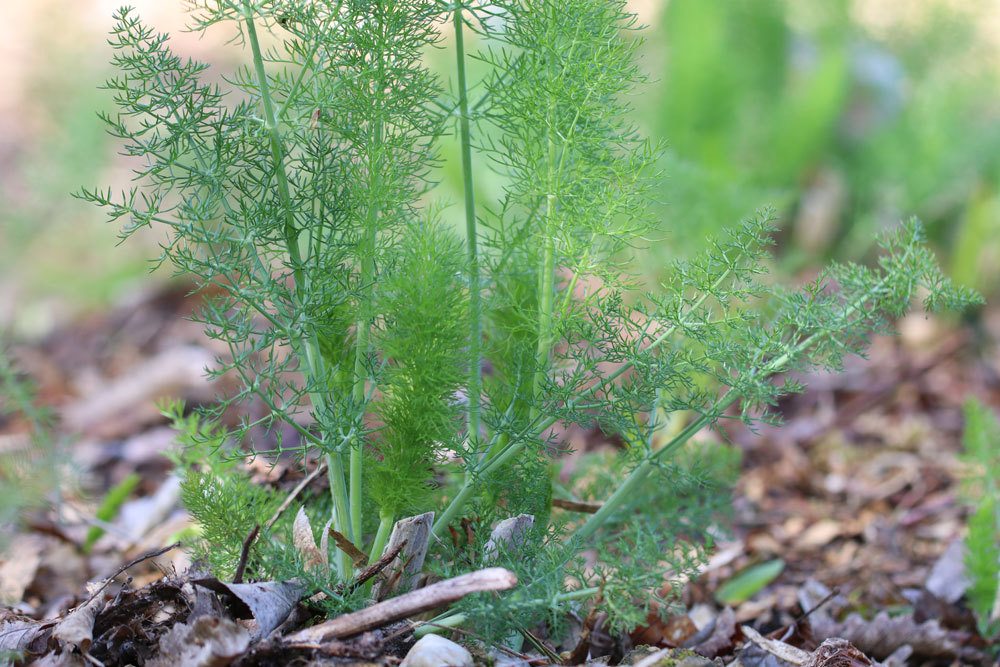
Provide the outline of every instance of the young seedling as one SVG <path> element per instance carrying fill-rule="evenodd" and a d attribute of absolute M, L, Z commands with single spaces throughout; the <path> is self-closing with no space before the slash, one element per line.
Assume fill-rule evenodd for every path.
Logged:
<path fill-rule="evenodd" d="M 647 593 L 681 581 L 701 562 L 728 478 L 717 451 L 691 445 L 692 437 L 727 417 L 753 422 L 798 385 L 775 379 L 790 371 L 838 367 L 844 355 L 863 352 L 869 335 L 889 330 L 918 294 L 929 308 L 962 307 L 976 296 L 952 287 L 923 246 L 920 228 L 914 221 L 883 238 L 878 267 L 834 266 L 809 287 L 795 293 L 774 286 L 765 278 L 771 217 L 765 211 L 714 244 L 711 253 L 664 269 L 662 285 L 642 285 L 628 274 L 633 249 L 656 230 L 646 210 L 657 150 L 640 136 L 630 121 L 628 97 L 643 82 L 636 61 L 636 21 L 622 0 L 499 0 L 490 4 L 430 0 L 192 1 L 193 28 L 227 24 L 248 52 L 248 65 L 227 78 L 224 90 L 211 82 L 206 65 L 181 59 L 127 7 L 117 12 L 111 41 L 120 75 L 108 82 L 120 110 L 104 118 L 135 164 L 136 185 L 122 192 L 83 190 L 82 197 L 107 208 L 126 235 L 150 224 L 170 230 L 162 258 L 209 289 L 202 317 L 207 333 L 230 351 L 221 371 L 242 378 L 243 388 L 213 414 L 252 400 L 267 408 L 224 436 L 254 448 L 251 433 L 295 431 L 295 442 L 257 449 L 257 455 L 318 452 L 326 459 L 331 499 L 309 509 L 328 513 L 334 529 L 373 556 L 381 555 L 396 519 L 435 510 L 428 568 L 454 575 L 483 565 L 484 549 L 494 523 L 521 514 L 533 515 L 532 529 L 512 544 L 492 544 L 489 561 L 516 571 L 520 585 L 506 594 L 465 600 L 442 624 L 474 623 L 479 631 L 500 638 L 547 618 L 553 625 L 584 600 L 595 600 L 617 628 L 643 620 L 654 597 Z M 625 443 L 616 460 L 586 464 L 571 489 L 588 516 L 552 508 L 556 427 L 597 427 Z M 351 580 L 356 566 L 335 551 L 331 581 L 315 576 L 286 549 L 288 526 L 280 520 L 258 537 L 249 573 L 255 576 L 314 576 L 316 587 L 339 599 L 334 585 Z M 445 133 L 458 131 L 466 229 L 463 239 L 438 221 L 434 172 L 438 140 Z M 212 462 L 191 478 L 201 491 L 185 495 L 199 519 L 215 526 L 220 539 L 228 525 L 212 519 L 234 493 L 250 494 Z M 444 43 L 455 51 L 455 89 L 449 93 L 424 61 Z M 478 202 L 476 177 L 489 167 L 505 180 L 503 198 Z M 275 509 L 268 498 L 241 505 L 241 522 L 261 526 Z M 471 85 L 465 39 L 475 34 L 487 76 Z M 219 441 L 210 413 L 187 431 L 190 440 Z"/>

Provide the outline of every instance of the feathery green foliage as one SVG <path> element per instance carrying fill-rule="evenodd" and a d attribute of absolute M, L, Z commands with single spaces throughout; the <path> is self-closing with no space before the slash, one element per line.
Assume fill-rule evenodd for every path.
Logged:
<path fill-rule="evenodd" d="M 0 549 L 6 547 L 6 541 L 16 524 L 22 520 L 24 511 L 44 505 L 47 494 L 58 487 L 58 466 L 54 465 L 55 449 L 54 432 L 51 413 L 36 406 L 35 390 L 31 382 L 19 373 L 4 347 L 0 347 L 0 424 L 10 420 L 21 420 L 27 425 L 26 442 L 23 448 L 13 447 L 0 454 Z"/>
<path fill-rule="evenodd" d="M 1000 631 L 1000 619 L 997 615 L 1000 580 L 1000 447 L 1000 423 L 990 409 L 975 399 L 971 399 L 965 404 L 964 461 L 969 467 L 969 475 L 964 481 L 966 497 L 974 509 L 968 523 L 965 563 L 971 584 L 968 593 L 970 605 L 979 623 L 980 633 L 986 638 L 995 637 Z"/>
<path fill-rule="evenodd" d="M 884 255 L 877 267 L 835 266 L 802 292 L 775 288 L 766 276 L 772 219 L 766 210 L 715 243 L 704 256 L 670 266 L 662 285 L 645 285 L 629 274 L 629 255 L 654 228 L 647 210 L 656 152 L 631 123 L 628 97 L 642 81 L 635 62 L 637 24 L 622 0 L 502 0 L 484 5 L 423 0 L 224 0 L 192 3 L 195 28 L 226 22 L 248 49 L 250 64 L 226 80 L 227 93 L 206 81 L 206 65 L 180 59 L 128 9 L 118 11 L 112 39 L 121 76 L 108 82 L 121 111 L 105 120 L 136 162 L 136 185 L 122 193 L 84 190 L 80 196 L 103 206 L 129 231 L 154 223 L 170 230 L 162 258 L 213 290 L 201 315 L 208 333 L 229 347 L 221 369 L 242 379 L 243 388 L 211 414 L 173 417 L 190 444 L 184 495 L 210 543 L 223 543 L 212 565 L 228 573 L 244 534 L 265 518 L 271 501 L 223 463 L 243 456 L 236 443 L 263 455 L 320 451 L 328 462 L 330 500 L 310 503 L 359 546 L 380 554 L 394 519 L 405 513 L 438 510 L 429 566 L 445 575 L 481 565 L 493 522 L 525 511 L 536 521 L 521 544 L 500 546 L 491 560 L 517 571 L 521 585 L 508 595 L 468 600 L 446 623 L 470 622 L 497 639 L 541 619 L 557 627 L 567 611 L 589 600 L 609 612 L 615 628 L 644 620 L 653 592 L 684 582 L 710 547 L 733 472 L 726 450 L 694 448 L 691 437 L 727 417 L 755 423 L 797 385 L 777 376 L 816 367 L 838 368 L 844 355 L 862 353 L 871 334 L 887 331 L 918 295 L 928 308 L 961 307 L 977 298 L 948 284 L 911 221 L 883 240 Z M 552 508 L 556 426 L 600 429 L 624 443 L 624 451 L 595 478 L 563 490 L 601 507 L 585 517 Z M 454 127 L 461 143 L 466 219 L 465 245 L 436 222 L 430 169 L 436 164 L 435 140 Z M 251 572 L 258 576 L 297 566 L 280 524 L 259 538 Z M 450 94 L 422 63 L 451 19 L 459 89 Z M 488 160 L 506 183 L 500 202 L 475 202 L 472 160 Z M 266 414 L 228 433 L 212 418 L 252 400 L 267 406 Z M 487 69 L 482 102 L 470 106 L 465 65 L 473 56 Z M 354 569 L 343 555 L 333 556 L 332 576 L 346 582 Z M 476 33 L 484 47 L 476 56 L 465 55 L 464 36 Z M 262 446 L 251 437 L 262 432 L 278 444 Z M 596 565 L 580 559 L 585 548 L 599 555 Z M 294 431 L 294 443 L 281 439 L 279 425 Z"/>

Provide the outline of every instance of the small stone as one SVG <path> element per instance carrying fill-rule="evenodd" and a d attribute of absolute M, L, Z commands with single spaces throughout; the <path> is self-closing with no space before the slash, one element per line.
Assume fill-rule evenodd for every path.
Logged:
<path fill-rule="evenodd" d="M 429 634 L 420 639 L 410 650 L 402 662 L 401 667 L 473 667 L 473 657 L 465 648 L 454 642 L 434 634 Z"/>

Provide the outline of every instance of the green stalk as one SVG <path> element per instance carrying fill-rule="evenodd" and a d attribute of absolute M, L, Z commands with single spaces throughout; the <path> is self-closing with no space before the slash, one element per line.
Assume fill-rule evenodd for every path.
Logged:
<path fill-rule="evenodd" d="M 541 259 L 539 282 L 539 314 L 537 335 L 536 366 L 532 384 L 532 406 L 529 414 L 532 421 L 538 418 L 541 387 L 548 368 L 552 342 L 553 328 L 553 302 L 555 286 L 555 249 L 554 228 L 556 212 L 556 146 L 553 138 L 554 110 L 550 104 L 547 134 L 547 156 L 546 201 L 543 255 Z"/>
<path fill-rule="evenodd" d="M 465 211 L 470 298 L 469 303 L 469 374 L 467 392 L 467 435 L 473 454 L 478 450 L 481 411 L 481 290 L 478 253 L 477 223 L 475 209 L 474 183 L 471 156 L 471 136 L 466 71 L 464 39 L 463 4 L 457 3 L 453 12 L 457 73 L 459 122 Z"/>
<path fill-rule="evenodd" d="M 370 336 L 372 293 L 375 276 L 375 260 L 377 227 L 380 211 L 377 203 L 371 203 L 368 209 L 365 224 L 365 236 L 361 250 L 360 288 L 365 302 L 359 305 L 356 326 L 356 343 L 354 373 L 355 380 L 352 390 L 352 400 L 360 406 L 365 404 L 367 375 L 365 367 L 366 358 L 370 351 Z M 363 505 L 363 476 L 364 444 L 361 436 L 350 450 L 350 502 L 352 539 L 358 544 L 362 543 Z M 375 160 L 373 164 L 369 164 L 369 195 L 373 196 L 378 191 L 381 165 L 379 160 Z M 373 143 L 376 147 L 382 144 L 383 126 L 381 118 L 375 120 Z"/>
<path fill-rule="evenodd" d="M 272 158 L 274 162 L 279 196 L 284 212 L 284 235 L 296 286 L 301 289 L 307 284 L 298 243 L 298 232 L 295 223 L 287 175 L 285 171 L 285 155 L 283 142 L 264 66 L 263 58 L 255 26 L 253 13 L 249 2 L 243 1 L 243 14 L 252 55 L 255 74 L 258 81 L 264 114 L 264 125 L 269 137 Z M 328 475 L 335 512 L 335 524 L 342 533 L 348 530 L 349 503 L 344 476 L 343 463 L 338 453 L 327 454 Z M 315 387 L 315 380 L 326 376 L 320 371 L 322 362 L 314 332 L 299 339 L 310 387 Z M 318 413 L 325 413 L 325 398 L 314 390 L 310 390 L 310 399 Z M 337 564 L 341 578 L 346 578 L 351 566 L 345 554 L 341 554 Z"/>
<path fill-rule="evenodd" d="M 692 422 L 665 445 L 648 455 L 639 466 L 634 469 L 626 479 L 602 505 L 597 512 L 589 516 L 587 520 L 573 535 L 572 539 L 582 541 L 592 536 L 627 499 L 634 499 L 636 490 L 657 466 L 657 461 L 668 453 L 674 452 L 704 427 L 710 424 L 715 417 L 735 402 L 739 397 L 740 393 L 730 390 L 713 405 L 712 409 Z"/>
<path fill-rule="evenodd" d="M 360 542 L 362 530 L 363 476 L 363 439 L 360 435 L 350 450 L 350 500 L 351 518 L 350 533 L 351 539 Z M 365 370 L 365 360 L 369 352 L 370 340 L 370 323 L 367 307 L 359 308 L 359 317 L 356 323 L 356 350 L 354 368 L 354 382 L 352 390 L 352 399 L 357 406 L 365 403 L 367 374 Z M 366 250 L 362 260 L 361 280 L 362 288 L 369 292 L 374 273 L 374 221 L 369 220 L 366 245 L 371 251 Z"/>
<path fill-rule="evenodd" d="M 385 513 L 380 513 L 380 523 L 370 551 L 369 562 L 374 562 L 381 556 L 391 534 L 395 519 L 393 515 Z"/>
<path fill-rule="evenodd" d="M 468 619 L 465 614 L 460 612 L 446 615 L 417 624 L 414 630 L 414 637 L 419 638 L 429 634 L 433 634 L 463 625 Z M 566 602 L 590 598 L 601 590 L 597 587 L 588 587 L 557 594 L 550 599 L 550 605 L 556 605 Z M 537 600 L 534 602 L 540 602 L 545 600 Z"/>

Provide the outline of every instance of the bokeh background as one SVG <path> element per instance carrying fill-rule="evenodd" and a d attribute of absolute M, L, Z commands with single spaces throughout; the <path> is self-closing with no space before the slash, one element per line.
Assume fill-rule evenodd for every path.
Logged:
<path fill-rule="evenodd" d="M 651 138 L 666 144 L 655 214 L 663 225 L 635 270 L 654 276 L 668 259 L 697 250 L 708 235 L 765 205 L 775 206 L 781 227 L 780 269 L 791 274 L 806 272 L 831 258 L 864 259 L 878 230 L 914 214 L 924 220 L 944 264 L 958 280 L 992 294 L 1000 271 L 1000 7 L 994 0 L 633 0 L 632 5 L 645 24 L 641 62 L 650 82 L 633 97 L 636 122 Z M 157 253 L 155 231 L 139 242 L 117 247 L 117 230 L 104 221 L 103 214 L 69 196 L 79 186 L 125 185 L 130 175 L 94 112 L 111 109 L 110 96 L 98 87 L 111 73 L 105 36 L 117 3 L 111 0 L 36 0 L 0 3 L 0 328 L 20 337 L 38 337 L 75 315 L 120 301 L 149 283 L 149 259 Z M 214 63 L 219 78 L 242 61 L 238 46 L 221 46 L 226 32 L 204 36 L 184 32 L 183 1 L 134 0 L 141 17 L 173 35 L 177 52 Z M 461 189 L 456 161 L 442 168 L 440 196 L 456 203 Z M 500 185 L 480 161 L 480 201 L 488 201 Z M 428 57 L 448 82 L 451 62 L 445 49 Z M 153 279 L 168 280 L 169 272 L 160 269 Z M 459 218 L 458 205 L 444 213 Z M 454 148 L 445 141 L 446 158 Z"/>

